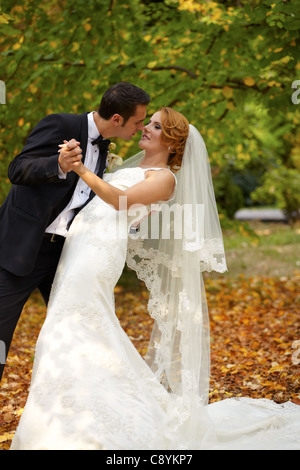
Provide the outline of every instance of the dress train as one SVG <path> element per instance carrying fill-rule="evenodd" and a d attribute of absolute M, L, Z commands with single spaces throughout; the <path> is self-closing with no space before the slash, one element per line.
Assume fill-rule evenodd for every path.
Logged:
<path fill-rule="evenodd" d="M 72 225 L 66 241 L 53 286 L 46 319 L 38 339 L 29 396 L 10 450 L 86 450 L 191 449 L 184 441 L 184 418 L 182 427 L 177 431 L 172 425 L 172 413 L 176 404 L 171 394 L 160 384 L 151 370 L 139 354 L 122 328 L 115 314 L 114 299 L 114 288 L 123 270 L 126 258 L 128 223 L 126 213 L 116 211 L 96 197 L 79 214 Z M 244 398 L 226 400 L 208 405 L 194 419 L 203 420 L 201 434 L 194 436 L 192 448 L 199 449 L 300 449 L 300 407 L 291 403 L 279 406 L 268 400 L 256 400 Z M 135 168 L 118 171 L 106 177 L 108 182 L 123 189 L 143 180 L 146 169 Z"/>

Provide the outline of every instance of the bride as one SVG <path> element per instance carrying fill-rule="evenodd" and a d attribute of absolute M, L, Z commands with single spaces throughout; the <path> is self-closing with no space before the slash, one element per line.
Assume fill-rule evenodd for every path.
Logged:
<path fill-rule="evenodd" d="M 209 376 L 209 325 L 202 271 L 226 272 L 227 267 L 206 148 L 200 133 L 181 114 L 169 108 L 163 108 L 154 114 L 144 129 L 140 145 L 142 152 L 126 161 L 120 170 L 106 174 L 102 180 L 86 169 L 82 163 L 75 163 L 73 169 L 91 188 L 97 196 L 78 214 L 69 231 L 53 285 L 46 319 L 38 339 L 29 396 L 12 444 L 11 450 L 48 450 L 215 449 L 300 449 L 300 408 L 290 402 L 279 406 L 270 400 L 234 399 L 208 404 Z M 146 359 L 141 357 L 122 328 L 115 314 L 114 289 L 126 262 L 146 284 L 150 293 L 148 310 L 155 321 Z M 137 226 L 139 230 L 133 233 L 132 228 Z"/>

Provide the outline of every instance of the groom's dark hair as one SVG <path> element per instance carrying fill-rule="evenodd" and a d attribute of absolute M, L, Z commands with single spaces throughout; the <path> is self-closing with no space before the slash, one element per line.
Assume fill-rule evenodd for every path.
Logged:
<path fill-rule="evenodd" d="M 115 114 L 119 114 L 124 118 L 123 127 L 129 118 L 135 114 L 136 107 L 139 105 L 148 105 L 150 101 L 149 95 L 142 89 L 130 83 L 125 82 L 121 82 L 107 89 L 102 98 L 98 111 L 99 115 L 106 120 L 110 119 Z"/>

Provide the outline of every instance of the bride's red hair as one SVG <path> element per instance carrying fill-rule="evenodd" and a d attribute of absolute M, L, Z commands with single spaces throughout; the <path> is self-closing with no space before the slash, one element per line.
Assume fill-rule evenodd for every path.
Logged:
<path fill-rule="evenodd" d="M 175 172 L 179 170 L 181 166 L 185 145 L 189 132 L 189 123 L 187 119 L 180 113 L 168 107 L 164 107 L 160 109 L 161 113 L 162 130 L 161 139 L 162 143 L 168 147 L 170 153 L 169 154 L 168 164 L 173 172 Z"/>

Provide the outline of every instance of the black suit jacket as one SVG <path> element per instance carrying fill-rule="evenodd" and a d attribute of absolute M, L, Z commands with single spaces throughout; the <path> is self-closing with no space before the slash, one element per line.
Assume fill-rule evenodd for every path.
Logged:
<path fill-rule="evenodd" d="M 73 172 L 68 172 L 66 180 L 58 179 L 58 145 L 65 140 L 75 139 L 79 141 L 84 158 L 86 153 L 88 134 L 88 126 L 87 113 L 79 115 L 71 114 L 52 114 L 40 121 L 29 136 L 21 153 L 14 158 L 9 167 L 8 174 L 12 186 L 8 195 L 0 209 L 0 266 L 18 276 L 25 276 L 31 273 L 34 268 L 45 230 L 69 202 L 71 198 L 79 177 Z M 100 157 L 100 166 L 98 174 L 101 178 L 105 168 L 106 156 Z M 95 194 L 91 193 L 90 199 Z"/>

